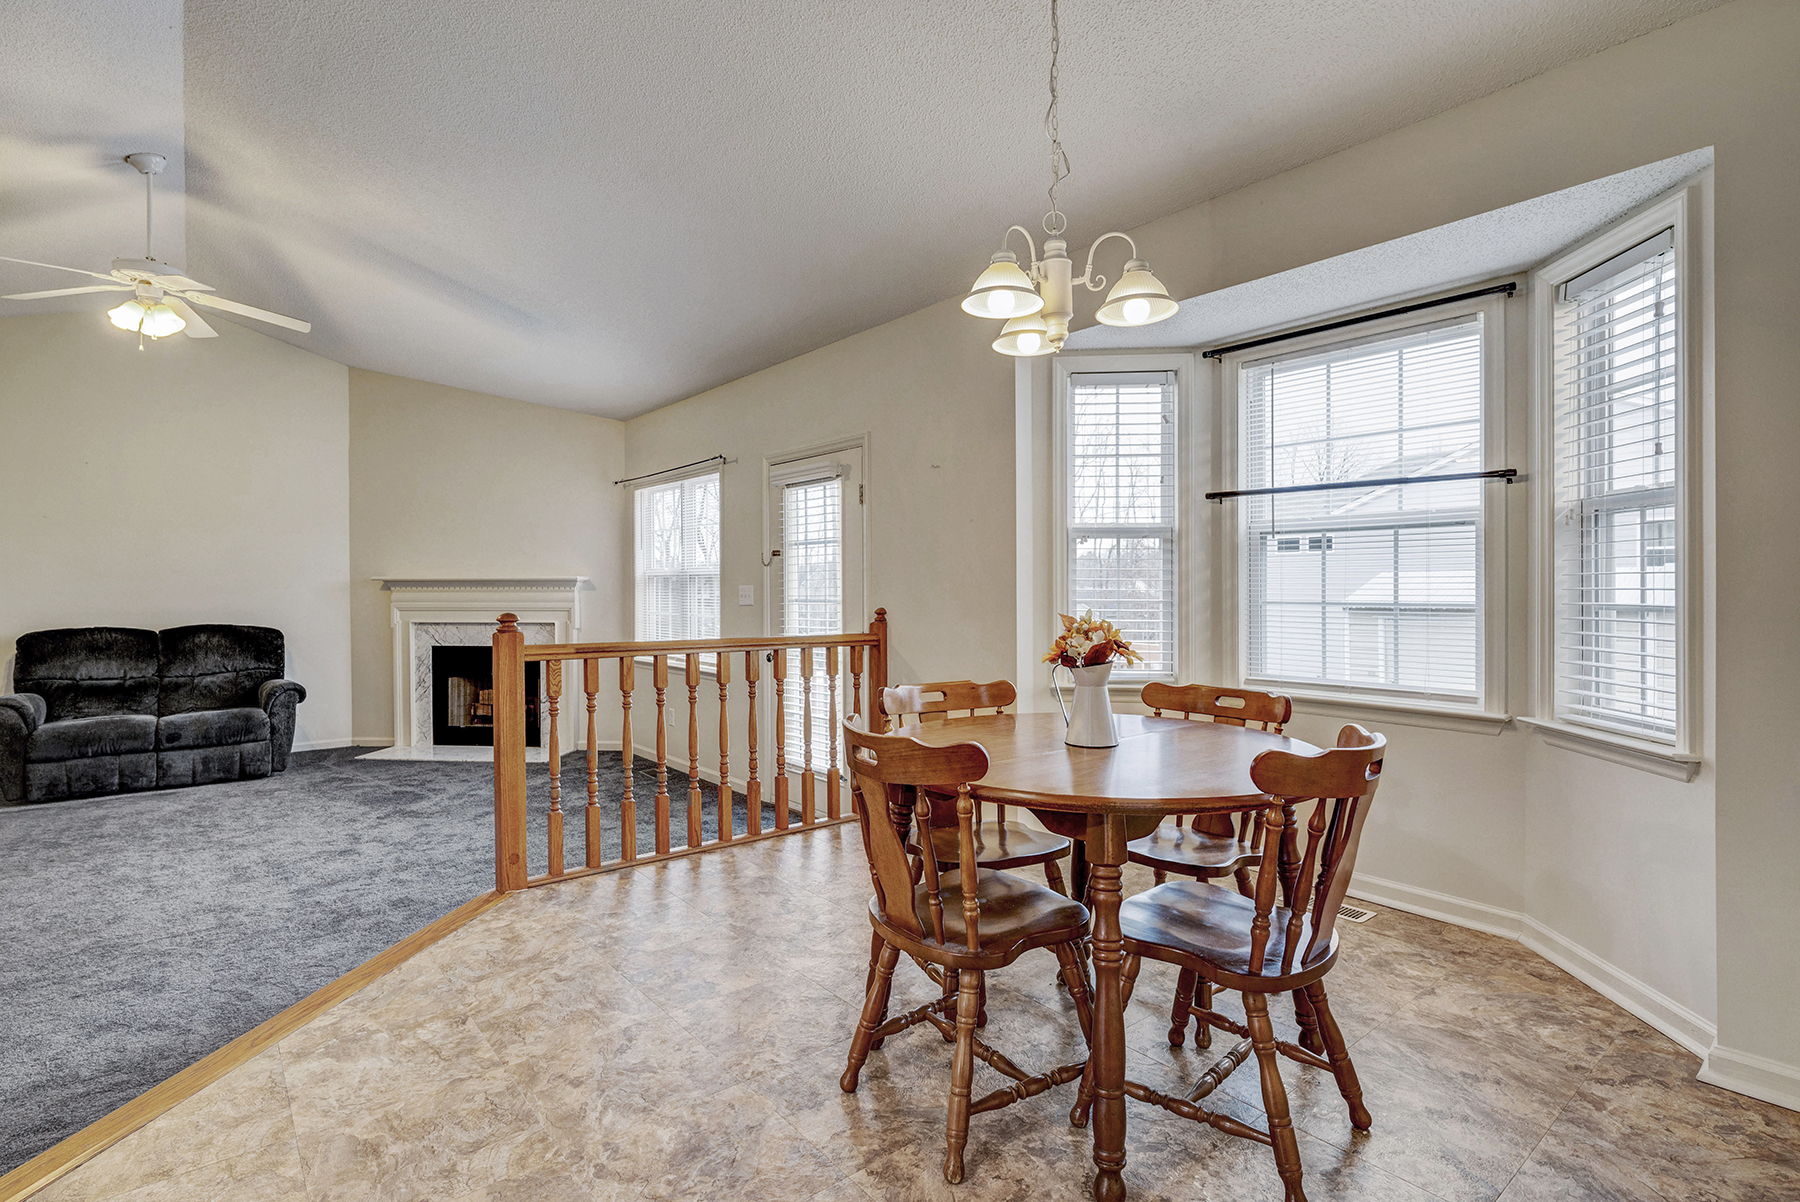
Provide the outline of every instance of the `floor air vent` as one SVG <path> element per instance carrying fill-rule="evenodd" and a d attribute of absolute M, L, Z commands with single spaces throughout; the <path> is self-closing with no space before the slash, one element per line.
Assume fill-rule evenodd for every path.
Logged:
<path fill-rule="evenodd" d="M 1357 923 L 1367 923 L 1376 916 L 1376 912 L 1348 904 L 1340 904 L 1338 913 L 1340 918 Z"/>

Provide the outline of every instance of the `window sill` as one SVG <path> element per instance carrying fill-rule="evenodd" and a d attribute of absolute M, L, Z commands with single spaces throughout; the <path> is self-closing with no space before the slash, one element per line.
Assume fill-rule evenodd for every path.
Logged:
<path fill-rule="evenodd" d="M 1691 781 L 1697 775 L 1701 762 L 1700 758 L 1609 736 L 1603 733 L 1534 717 L 1521 717 L 1517 721 L 1538 731 L 1551 745 L 1683 782 Z"/>
<path fill-rule="evenodd" d="M 1351 714 L 1373 711 L 1382 715 L 1384 720 L 1403 725 L 1490 735 L 1497 735 L 1514 719 L 1510 715 L 1450 706 L 1343 694 L 1311 692 L 1281 688 L 1271 684 L 1268 689 L 1292 697 L 1298 709 L 1319 709 L 1341 711 Z"/>

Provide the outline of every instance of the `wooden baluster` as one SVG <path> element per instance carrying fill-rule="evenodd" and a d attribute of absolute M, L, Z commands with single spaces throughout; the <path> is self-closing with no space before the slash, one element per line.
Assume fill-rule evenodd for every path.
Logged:
<path fill-rule="evenodd" d="M 722 652 L 716 656 L 716 670 L 719 698 L 719 720 L 718 735 L 720 759 L 717 795 L 718 811 L 718 841 L 729 842 L 734 838 L 733 798 L 729 772 L 729 744 L 730 732 L 728 714 L 729 657 Z"/>
<path fill-rule="evenodd" d="M 758 777 L 759 725 L 757 695 L 761 653 L 748 650 L 745 654 L 745 675 L 748 698 L 748 766 L 745 796 L 747 815 L 747 835 L 762 834 L 762 784 Z"/>
<path fill-rule="evenodd" d="M 550 788 L 550 811 L 548 817 L 548 856 L 549 874 L 553 877 L 564 875 L 564 816 L 561 805 L 561 762 L 559 708 L 562 687 L 563 665 L 562 660 L 553 659 L 545 662 L 545 674 L 547 683 L 548 721 L 548 761 Z"/>
<path fill-rule="evenodd" d="M 776 763 L 775 784 L 775 830 L 785 830 L 789 825 L 788 801 L 789 787 L 787 772 L 785 738 L 786 734 L 785 689 L 787 670 L 787 650 L 779 649 L 775 652 L 773 677 L 775 688 L 774 710 L 775 728 L 774 736 Z"/>
<path fill-rule="evenodd" d="M 802 806 L 801 825 L 812 825 L 816 817 L 815 781 L 813 770 L 813 737 L 814 647 L 801 648 L 802 689 L 803 753 L 801 782 Z"/>
<path fill-rule="evenodd" d="M 839 650 L 835 645 L 827 648 L 825 662 L 829 699 L 829 751 L 830 759 L 827 775 L 827 810 L 829 819 L 841 818 L 840 777 L 838 741 L 839 735 Z"/>
<path fill-rule="evenodd" d="M 583 662 L 583 686 L 586 700 L 587 800 L 584 812 L 586 866 L 592 868 L 597 867 L 602 863 L 601 818 L 598 795 L 597 698 L 600 683 L 598 658 L 585 658 Z"/>
<path fill-rule="evenodd" d="M 885 733 L 888 728 L 887 719 L 881 715 L 879 700 L 888 683 L 888 624 L 886 608 L 878 608 L 870 625 L 870 633 L 876 641 L 870 655 L 869 672 L 869 687 L 870 703 L 867 710 L 869 728 L 876 733 Z"/>
<path fill-rule="evenodd" d="M 861 685 L 864 665 L 864 646 L 856 645 L 850 648 L 850 668 L 851 682 L 850 695 L 851 717 L 861 717 L 864 713 Z"/>
<path fill-rule="evenodd" d="M 635 659 L 628 654 L 619 659 L 619 674 L 621 698 L 621 762 L 623 779 L 621 809 L 621 859 L 627 862 L 637 859 L 637 824 L 634 782 L 635 750 L 632 729 L 631 712 L 635 682 Z"/>
<path fill-rule="evenodd" d="M 653 685 L 656 707 L 656 737 L 655 744 L 656 766 L 655 822 L 654 843 L 656 853 L 661 854 L 671 851 L 671 801 L 667 787 L 667 754 L 666 697 L 668 682 L 668 667 L 666 655 L 654 655 L 653 660 Z"/>
<path fill-rule="evenodd" d="M 699 677 L 699 655 L 690 652 L 685 658 L 685 677 L 688 694 L 689 712 L 688 735 L 689 748 L 688 829 L 688 847 L 699 847 L 702 842 L 702 793 L 699 774 L 697 700 Z"/>
<path fill-rule="evenodd" d="M 522 889 L 526 882 L 526 788 L 525 777 L 524 640 L 513 613 L 500 614 L 493 640 L 492 668 L 495 691 L 494 714 L 494 797 L 496 892 Z"/>

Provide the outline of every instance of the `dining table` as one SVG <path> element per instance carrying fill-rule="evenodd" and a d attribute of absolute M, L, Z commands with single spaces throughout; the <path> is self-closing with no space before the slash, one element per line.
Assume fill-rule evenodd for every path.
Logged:
<path fill-rule="evenodd" d="M 1243 811 L 1274 805 L 1251 781 L 1251 765 L 1259 754 L 1273 749 L 1309 753 L 1318 749 L 1294 738 L 1233 724 L 1139 715 L 1116 715 L 1118 745 L 1106 748 L 1068 746 L 1064 718 L 1054 712 L 981 715 L 910 724 L 893 731 L 936 746 L 978 742 L 988 754 L 988 774 L 969 785 L 976 800 L 1026 808 L 1048 829 L 1076 840 L 1072 889 L 1084 899 L 1092 915 L 1092 957 L 1095 985 L 1090 1053 L 1094 1086 L 1092 1129 L 1095 1199 L 1106 1202 L 1125 1199 L 1126 1139 L 1123 944 L 1120 922 L 1121 886 L 1128 842 L 1150 832 L 1168 815 Z"/>

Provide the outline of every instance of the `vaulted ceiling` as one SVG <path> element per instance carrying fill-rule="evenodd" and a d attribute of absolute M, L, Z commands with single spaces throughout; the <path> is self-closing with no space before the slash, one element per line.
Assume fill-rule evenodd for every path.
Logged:
<path fill-rule="evenodd" d="M 1039 0 L 919 0 L 901 5 L 814 0 L 600 4 L 585 0 L 188 0 L 29 0 L 22 0 L 0 55 L 0 253 L 88 267 L 140 249 L 140 181 L 116 156 L 145 148 L 170 154 L 169 193 L 158 252 L 229 296 L 315 321 L 311 336 L 276 334 L 348 364 L 612 416 L 630 416 L 756 370 L 960 292 L 1013 221 L 1034 225 L 1043 207 L 1047 5 Z M 1061 194 L 1077 238 L 1142 222 L 1367 139 L 1712 6 L 1718 0 L 1344 0 L 1063 0 L 1062 133 L 1075 170 Z M 0 264 L 4 291 L 56 286 L 53 274 Z"/>

